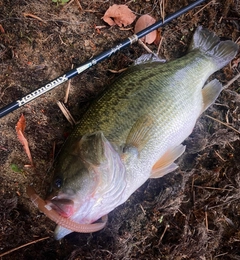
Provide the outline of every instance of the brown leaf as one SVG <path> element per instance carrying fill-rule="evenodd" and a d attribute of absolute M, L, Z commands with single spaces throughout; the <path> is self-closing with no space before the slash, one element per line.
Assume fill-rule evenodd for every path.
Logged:
<path fill-rule="evenodd" d="M 111 26 L 115 25 L 116 24 L 120 27 L 124 26 L 124 27 L 130 24 L 134 21 L 136 17 L 129 8 L 125 5 L 117 5 L 115 4 L 109 7 L 109 8 L 105 13 L 102 19 Z"/>
<path fill-rule="evenodd" d="M 26 122 L 25 118 L 22 114 L 17 124 L 16 125 L 16 130 L 18 138 L 20 142 L 23 146 L 28 157 L 32 166 L 33 166 L 33 162 L 31 154 L 29 147 L 28 142 L 23 133 L 24 133 L 25 128 L 26 126 Z"/>
<path fill-rule="evenodd" d="M 134 32 L 137 33 L 142 30 L 155 23 L 157 21 L 154 18 L 149 15 L 145 14 L 147 15 L 142 15 L 137 21 L 135 25 L 135 29 Z M 157 32 L 156 30 L 151 32 L 150 33 L 140 39 L 144 42 L 150 44 L 154 42 L 157 36 Z"/>

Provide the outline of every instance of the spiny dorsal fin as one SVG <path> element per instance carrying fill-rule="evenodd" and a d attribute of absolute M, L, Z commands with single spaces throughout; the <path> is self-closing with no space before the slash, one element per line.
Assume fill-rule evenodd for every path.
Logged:
<path fill-rule="evenodd" d="M 153 53 L 150 54 L 144 54 L 139 57 L 134 61 L 134 65 L 137 65 L 146 63 L 159 62 L 164 63 L 167 61 L 164 59 L 159 58 L 157 54 Z"/>
<path fill-rule="evenodd" d="M 153 166 L 150 178 L 157 178 L 162 177 L 166 174 L 173 171 L 174 170 L 178 167 L 174 162 L 177 158 L 181 156 L 185 150 L 185 146 L 184 146 L 181 144 L 177 146 L 168 150 Z"/>

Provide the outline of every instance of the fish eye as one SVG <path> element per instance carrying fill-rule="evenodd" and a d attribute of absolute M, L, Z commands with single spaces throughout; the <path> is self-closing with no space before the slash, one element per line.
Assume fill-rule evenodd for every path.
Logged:
<path fill-rule="evenodd" d="M 55 187 L 57 188 L 61 188 L 62 184 L 62 179 L 58 178 L 56 178 L 54 182 Z"/>

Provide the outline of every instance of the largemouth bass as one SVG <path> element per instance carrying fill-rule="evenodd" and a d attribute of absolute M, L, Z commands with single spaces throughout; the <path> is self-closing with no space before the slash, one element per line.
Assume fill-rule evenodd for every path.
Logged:
<path fill-rule="evenodd" d="M 51 194 L 47 199 L 47 205 L 57 211 L 60 215 L 80 224 L 90 224 L 102 217 L 127 200 L 132 193 L 137 189 L 149 178 L 159 178 L 176 169 L 178 165 L 173 162 L 184 152 L 185 148 L 181 143 L 190 135 L 199 116 L 216 100 L 222 89 L 222 84 L 216 79 L 204 86 L 209 76 L 229 63 L 236 55 L 238 51 L 238 45 L 231 41 L 222 41 L 213 33 L 199 26 L 195 32 L 188 53 L 183 57 L 166 63 L 156 62 L 145 62 L 131 67 L 109 86 L 105 92 L 91 106 L 66 142 L 56 160 L 52 170 L 54 175 L 51 187 Z M 73 231 L 58 225 L 55 231 L 55 238 L 60 239 Z"/>

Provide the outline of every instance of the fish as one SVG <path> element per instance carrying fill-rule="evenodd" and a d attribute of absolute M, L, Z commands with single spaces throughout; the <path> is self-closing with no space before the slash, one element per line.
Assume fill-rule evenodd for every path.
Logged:
<path fill-rule="evenodd" d="M 149 58 L 138 59 L 135 65 L 131 66 L 112 83 L 92 104 L 66 141 L 56 159 L 50 172 L 53 176 L 49 193 L 45 201 L 47 206 L 57 212 L 60 216 L 82 225 L 92 224 L 122 204 L 143 184 L 150 178 L 160 178 L 177 169 L 178 165 L 174 162 L 185 152 L 185 147 L 182 143 L 191 133 L 199 117 L 209 106 L 213 104 L 223 89 L 222 85 L 216 78 L 206 84 L 210 75 L 226 66 L 238 54 L 238 45 L 231 40 L 221 41 L 217 35 L 199 25 L 195 31 L 186 56 L 165 63 Z M 56 228 L 54 234 L 57 241 L 74 231 L 60 224 Z"/>

